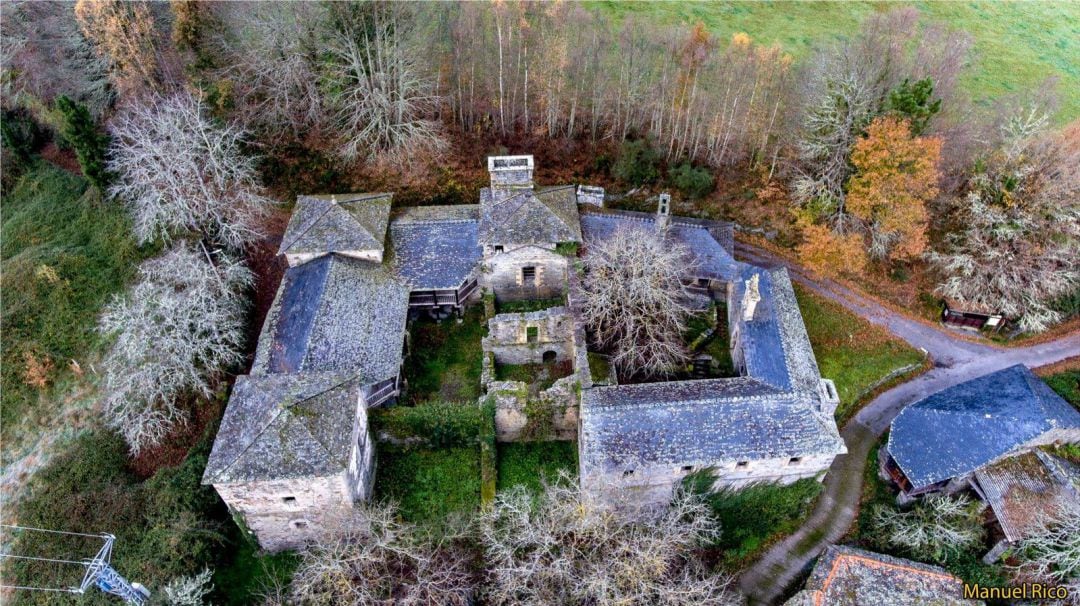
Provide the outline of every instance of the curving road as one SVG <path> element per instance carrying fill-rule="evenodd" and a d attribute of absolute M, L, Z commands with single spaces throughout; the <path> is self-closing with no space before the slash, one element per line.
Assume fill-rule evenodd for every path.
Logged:
<path fill-rule="evenodd" d="M 841 432 L 849 452 L 835 460 L 825 479 L 823 492 L 808 520 L 798 531 L 769 550 L 739 578 L 739 586 L 752 604 L 775 604 L 826 546 L 841 539 L 855 520 L 868 455 L 872 447 L 902 408 L 942 389 L 1018 363 L 1034 368 L 1080 355 L 1080 332 L 1071 333 L 1053 341 L 1021 348 L 1002 348 L 968 341 L 947 329 L 931 326 L 899 314 L 831 280 L 815 278 L 796 265 L 759 248 L 740 242 L 736 246 L 736 257 L 758 265 L 787 267 L 793 280 L 818 294 L 833 300 L 871 322 L 884 327 L 913 346 L 927 351 L 935 363 L 932 370 L 881 394 L 862 408 Z"/>

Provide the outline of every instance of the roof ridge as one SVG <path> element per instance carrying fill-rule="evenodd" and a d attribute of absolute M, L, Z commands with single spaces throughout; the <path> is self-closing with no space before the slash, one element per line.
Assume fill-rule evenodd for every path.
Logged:
<path fill-rule="evenodd" d="M 362 224 L 359 219 L 346 209 L 343 206 L 344 203 L 340 202 L 332 202 L 331 206 L 336 205 L 352 223 L 356 225 L 362 233 L 366 235 L 377 245 L 379 244 L 379 240 L 368 228 L 368 227 Z M 346 203 L 358 202 L 363 200 L 355 200 Z"/>
<path fill-rule="evenodd" d="M 345 378 L 334 382 L 331 386 L 302 399 L 288 404 L 275 405 L 276 412 L 253 436 L 246 446 L 227 464 L 223 466 L 214 474 L 215 478 L 220 476 L 244 456 L 273 423 L 293 405 L 310 400 L 334 389 L 348 381 L 352 380 L 358 376 L 354 373 L 341 373 Z M 277 373 L 264 376 L 280 378 L 287 381 L 289 377 L 301 374 L 323 374 L 321 373 L 304 373 Z M 324 445 L 305 427 L 309 436 L 325 450 L 330 454 Z"/>
<path fill-rule="evenodd" d="M 326 201 L 327 205 L 325 209 L 314 218 L 310 223 L 287 244 L 283 242 L 280 247 L 280 251 L 284 251 L 293 246 L 298 241 L 320 221 L 330 210 L 334 204 L 332 201 Z M 312 196 L 302 196 L 302 198 L 309 198 L 316 200 L 323 201 L 322 199 Z M 293 212 L 295 213 L 295 208 Z"/>

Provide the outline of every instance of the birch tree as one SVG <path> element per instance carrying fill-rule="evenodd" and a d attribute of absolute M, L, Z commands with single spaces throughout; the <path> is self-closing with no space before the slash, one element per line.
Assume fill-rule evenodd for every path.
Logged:
<path fill-rule="evenodd" d="M 689 304 L 691 296 L 681 278 L 691 274 L 693 266 L 686 248 L 664 238 L 650 229 L 621 228 L 605 240 L 588 244 L 583 259 L 584 266 L 582 315 L 593 339 L 605 350 L 611 353 L 611 360 L 622 375 L 651 377 L 672 372 L 689 359 L 683 339 L 687 320 L 693 311 Z"/>
<path fill-rule="evenodd" d="M 229 248 L 238 248 L 258 237 L 257 224 L 271 202 L 264 194 L 258 179 L 254 159 L 241 150 L 246 135 L 237 123 L 215 123 L 206 116 L 201 99 L 185 93 L 128 106 L 110 122 L 112 141 L 107 169 L 116 177 L 108 191 L 110 196 L 125 203 L 131 211 L 136 238 L 141 243 L 161 239 L 166 241 L 191 233 L 201 234 Z"/>
<path fill-rule="evenodd" d="M 417 154 L 439 154 L 447 147 L 438 124 L 430 118 L 438 103 L 433 81 L 417 66 L 416 58 L 420 52 L 411 36 L 411 7 L 390 3 L 362 5 L 338 5 L 337 26 L 329 47 L 333 60 L 328 77 L 334 124 L 340 134 L 339 153 L 346 159 L 382 160 L 398 167 Z"/>
<path fill-rule="evenodd" d="M 246 322 L 246 299 L 242 291 L 252 283 L 252 275 L 242 264 L 222 254 L 212 263 L 208 252 L 181 243 L 168 250 L 162 256 L 143 262 L 139 268 L 137 282 L 123 295 L 114 297 L 102 314 L 99 330 L 115 340 L 104 358 L 103 406 L 106 422 L 124 437 L 133 453 L 157 444 L 176 426 L 185 422 L 187 412 L 182 404 L 183 397 L 194 394 L 205 397 L 212 393 L 215 378 L 228 367 L 242 361 Z"/>

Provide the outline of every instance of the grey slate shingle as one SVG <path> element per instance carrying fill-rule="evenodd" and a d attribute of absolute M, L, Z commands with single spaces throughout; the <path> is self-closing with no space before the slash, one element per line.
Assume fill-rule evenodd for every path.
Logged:
<path fill-rule="evenodd" d="M 580 242 L 582 238 L 576 203 L 576 193 L 573 185 L 536 191 L 529 189 L 512 192 L 500 189 L 483 188 L 481 192 L 480 209 L 479 240 L 481 244 L 500 245 L 517 245 L 566 242 Z"/>
<path fill-rule="evenodd" d="M 482 251 L 478 242 L 479 207 L 475 205 L 462 206 L 442 206 L 414 207 L 403 210 L 392 219 L 390 229 L 394 269 L 409 285 L 412 290 L 457 289 L 476 269 L 480 262 Z"/>
<path fill-rule="evenodd" d="M 1007 453 L 1047 431 L 1064 428 L 1080 428 L 1080 413 L 1059 396 L 1023 365 L 1016 365 L 945 389 L 905 408 L 892 423 L 887 449 L 915 489 L 969 473 Z"/>
<path fill-rule="evenodd" d="M 321 254 L 339 251 L 370 250 L 383 250 L 384 240 L 393 194 L 381 193 L 375 194 L 312 195 L 299 196 L 279 249 L 279 254 Z"/>

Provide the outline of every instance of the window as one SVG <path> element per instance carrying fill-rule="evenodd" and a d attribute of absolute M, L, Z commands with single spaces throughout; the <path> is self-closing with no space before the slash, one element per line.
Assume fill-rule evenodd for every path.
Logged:
<path fill-rule="evenodd" d="M 286 496 L 282 498 L 283 503 L 287 505 L 295 505 L 296 503 L 296 497 L 294 496 Z"/>
<path fill-rule="evenodd" d="M 693 465 L 687 465 L 682 467 L 682 471 L 685 472 L 692 472 L 693 470 Z"/>
<path fill-rule="evenodd" d="M 494 248 L 494 253 L 498 254 L 504 252 L 504 246 L 500 245 L 495 245 Z"/>
<path fill-rule="evenodd" d="M 635 470 L 631 469 L 629 470 L 625 470 L 623 473 L 623 477 L 628 477 L 633 475 Z"/>
<path fill-rule="evenodd" d="M 289 523 L 295 529 L 304 529 L 308 527 L 308 520 L 294 520 Z"/>
<path fill-rule="evenodd" d="M 528 286 L 535 286 L 536 282 L 536 266 L 526 266 L 522 268 L 522 279 L 523 285 Z"/>
<path fill-rule="evenodd" d="M 746 468 L 750 465 L 748 461 L 740 461 L 736 463 L 736 467 L 737 469 L 742 468 Z"/>
<path fill-rule="evenodd" d="M 704 288 L 708 287 L 711 281 L 707 278 L 698 278 L 697 281 L 697 285 Z"/>
<path fill-rule="evenodd" d="M 801 462 L 801 457 L 793 457 L 789 459 L 789 465 L 795 465 Z"/>
<path fill-rule="evenodd" d="M 528 343 L 538 343 L 538 327 L 532 326 L 526 327 L 526 335 Z"/>

